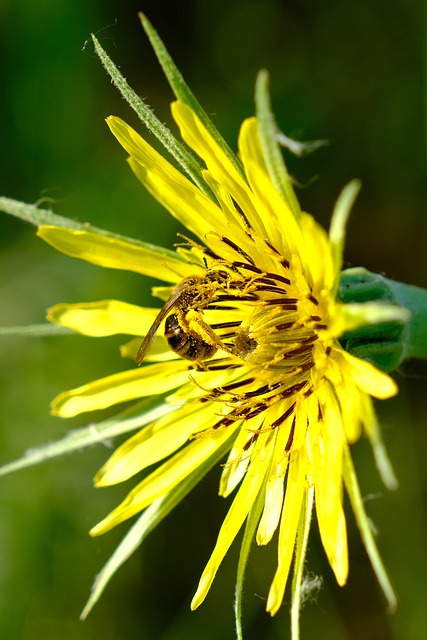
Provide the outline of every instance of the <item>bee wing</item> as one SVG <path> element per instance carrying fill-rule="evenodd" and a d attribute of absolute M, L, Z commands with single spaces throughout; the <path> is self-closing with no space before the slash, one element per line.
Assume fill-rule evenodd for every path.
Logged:
<path fill-rule="evenodd" d="M 158 330 L 161 323 L 166 316 L 178 302 L 186 287 L 185 280 L 181 284 L 176 287 L 172 294 L 158 314 L 140 346 L 135 359 L 138 366 L 141 364 Z"/>

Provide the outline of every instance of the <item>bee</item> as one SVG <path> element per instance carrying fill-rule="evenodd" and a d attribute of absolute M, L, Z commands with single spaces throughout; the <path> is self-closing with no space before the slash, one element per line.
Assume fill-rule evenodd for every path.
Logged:
<path fill-rule="evenodd" d="M 171 350 L 186 359 L 194 361 L 203 361 L 213 356 L 221 344 L 213 331 L 201 318 L 197 318 L 197 323 L 200 328 L 200 333 L 192 328 L 187 318 L 190 310 L 199 312 L 209 304 L 214 295 L 216 288 L 212 283 L 229 276 L 224 272 L 208 272 L 205 277 L 197 276 L 189 276 L 176 286 L 172 294 L 158 314 L 140 346 L 136 356 L 136 364 L 141 364 L 162 322 L 166 317 L 164 336 Z"/>

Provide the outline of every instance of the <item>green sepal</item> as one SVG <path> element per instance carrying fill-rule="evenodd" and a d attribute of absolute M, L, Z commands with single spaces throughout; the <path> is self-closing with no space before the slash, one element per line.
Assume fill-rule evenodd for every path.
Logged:
<path fill-rule="evenodd" d="M 113 553 L 95 580 L 90 597 L 81 614 L 81 619 L 85 619 L 101 595 L 109 581 L 120 567 L 141 544 L 148 535 L 185 497 L 201 480 L 224 456 L 230 448 L 231 442 L 235 436 L 233 432 L 228 439 L 207 459 L 192 473 L 171 491 L 151 504 L 142 514 Z"/>
<path fill-rule="evenodd" d="M 366 550 L 373 569 L 388 604 L 388 609 L 389 613 L 393 613 L 397 607 L 397 597 L 380 555 L 373 532 L 372 527 L 366 512 L 356 473 L 353 464 L 349 448 L 346 446 L 343 451 L 343 475 L 344 483 L 362 540 Z"/>
<path fill-rule="evenodd" d="M 258 74 L 255 87 L 255 99 L 256 115 L 258 120 L 261 143 L 268 171 L 271 179 L 277 190 L 289 206 L 296 219 L 300 218 L 301 212 L 299 203 L 293 188 L 292 181 L 288 173 L 280 146 L 278 142 L 278 131 L 271 105 L 271 101 L 269 91 L 269 78 L 267 70 L 261 70 Z"/>
<path fill-rule="evenodd" d="M 143 28 L 151 44 L 168 82 L 177 99 L 189 106 L 198 117 L 215 141 L 219 146 L 242 177 L 244 177 L 242 165 L 237 157 L 230 148 L 213 123 L 185 81 L 184 77 L 176 66 L 166 47 L 157 32 L 144 14 L 140 11 L 139 16 Z"/>
<path fill-rule="evenodd" d="M 375 273 L 370 272 L 362 267 L 348 269 L 342 272 L 338 293 L 338 299 L 345 303 L 363 303 L 372 301 L 400 306 L 409 310 L 410 318 L 405 324 L 397 321 L 386 322 L 365 326 L 353 331 L 343 334 L 339 340 L 345 350 L 356 356 L 371 362 L 385 372 L 391 372 L 400 367 L 403 363 L 412 359 L 418 359 L 427 360 L 427 290 L 397 282 Z"/>

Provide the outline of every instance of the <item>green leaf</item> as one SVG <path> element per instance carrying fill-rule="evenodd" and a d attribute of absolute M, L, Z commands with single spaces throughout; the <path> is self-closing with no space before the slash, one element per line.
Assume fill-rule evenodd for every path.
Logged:
<path fill-rule="evenodd" d="M 119 568 L 141 544 L 151 531 L 167 516 L 200 481 L 208 471 L 222 459 L 230 447 L 230 442 L 234 435 L 233 433 L 222 445 L 189 476 L 169 493 L 153 502 L 143 513 L 119 545 L 96 578 L 90 597 L 80 617 L 84 620 L 98 600 L 111 578 Z"/>
<path fill-rule="evenodd" d="M 144 30 L 148 37 L 155 53 L 166 77 L 177 99 L 191 107 L 191 108 L 201 121 L 216 142 L 242 177 L 244 176 L 243 168 L 239 160 L 225 141 L 191 90 L 186 83 L 181 73 L 178 69 L 160 37 L 144 14 L 140 11 L 139 16 Z"/>
<path fill-rule="evenodd" d="M 286 202 L 297 219 L 301 216 L 301 211 L 299 203 L 294 191 L 291 179 L 288 173 L 277 138 L 278 132 L 277 127 L 271 107 L 271 103 L 269 91 L 269 78 L 267 70 L 261 70 L 258 74 L 255 87 L 255 96 L 256 114 L 259 125 L 259 130 L 264 156 L 271 179 L 277 190 Z"/>
<path fill-rule="evenodd" d="M 92 38 L 96 52 L 108 74 L 123 97 L 135 112 L 143 123 L 157 138 L 190 178 L 199 188 L 204 194 L 213 199 L 212 192 L 204 180 L 202 174 L 202 169 L 194 155 L 188 151 L 184 145 L 176 139 L 169 129 L 157 118 L 152 110 L 134 91 L 128 84 L 123 76 L 104 50 L 95 36 L 92 33 Z"/>
<path fill-rule="evenodd" d="M 39 464 L 51 459 L 97 444 L 102 443 L 110 439 L 144 426 L 175 410 L 173 406 L 165 403 L 155 404 L 151 398 L 137 404 L 114 418 L 96 423 L 92 423 L 87 426 L 71 432 L 61 439 L 27 451 L 22 458 L 0 467 L 0 477 L 21 469 Z"/>
<path fill-rule="evenodd" d="M 93 230 L 90 226 L 56 214 L 49 209 L 44 209 L 32 204 L 28 204 L 12 199 L 4 197 L 0 197 L 0 210 L 8 214 L 30 223 L 36 226 L 49 225 L 63 227 L 77 230 L 82 229 Z"/>
<path fill-rule="evenodd" d="M 148 252 L 158 254 L 163 257 L 168 257 L 174 260 L 185 261 L 178 252 L 172 251 L 156 245 L 118 234 L 96 227 L 87 223 L 81 223 L 71 219 L 58 215 L 47 209 L 41 209 L 35 205 L 23 203 L 15 200 L 4 197 L 0 197 L 0 210 L 8 214 L 30 223 L 36 226 L 51 226 L 86 232 L 110 238 L 128 243 L 142 248 Z"/>

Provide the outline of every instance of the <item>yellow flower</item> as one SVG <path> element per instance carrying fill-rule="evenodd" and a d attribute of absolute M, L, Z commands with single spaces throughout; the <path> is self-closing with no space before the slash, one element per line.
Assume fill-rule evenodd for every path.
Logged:
<path fill-rule="evenodd" d="M 164 413 L 119 447 L 95 477 L 97 487 L 121 482 L 156 463 L 160 463 L 106 518 L 92 529 L 92 535 L 102 534 L 148 507 L 158 499 L 172 494 L 192 474 L 206 468 L 227 450 L 218 493 L 225 498 L 236 492 L 191 605 L 196 609 L 205 598 L 219 566 L 242 525 L 251 518 L 258 545 L 266 545 L 278 529 L 277 566 L 267 599 L 267 609 L 273 616 L 281 606 L 293 560 L 298 579 L 293 588 L 292 600 L 299 607 L 299 589 L 313 502 L 322 543 L 338 583 L 344 586 L 349 572 L 346 523 L 343 507 L 343 482 L 345 483 L 368 553 L 391 606 L 396 602 L 372 538 L 351 463 L 348 447 L 364 433 L 371 439 L 379 465 L 386 466 L 371 397 L 385 399 L 398 392 L 392 378 L 343 350 L 337 340 L 345 331 L 386 319 L 390 310 L 373 303 L 344 305 L 335 299 L 341 270 L 344 229 L 349 206 L 337 206 L 328 235 L 309 214 L 293 211 L 274 186 L 267 168 L 256 117 L 243 122 L 238 139 L 242 172 L 233 164 L 189 106 L 179 101 L 172 103 L 172 112 L 185 143 L 206 163 L 203 177 L 214 197 L 210 197 L 176 169 L 118 117 L 108 117 L 108 126 L 127 152 L 133 172 L 158 201 L 180 221 L 196 239 L 182 237 L 176 252 L 150 250 L 149 246 L 84 231 L 50 226 L 39 227 L 39 235 L 59 250 L 98 265 L 154 276 L 169 284 L 153 291 L 166 305 L 161 312 L 111 300 L 82 305 L 58 305 L 50 310 L 49 320 L 95 337 L 121 333 L 139 337 L 123 347 L 123 355 L 136 355 L 141 336 L 149 334 L 137 358 L 145 364 L 61 394 L 53 403 L 53 412 L 62 418 L 157 394 Z M 168 342 L 162 338 L 164 319 Z"/>

